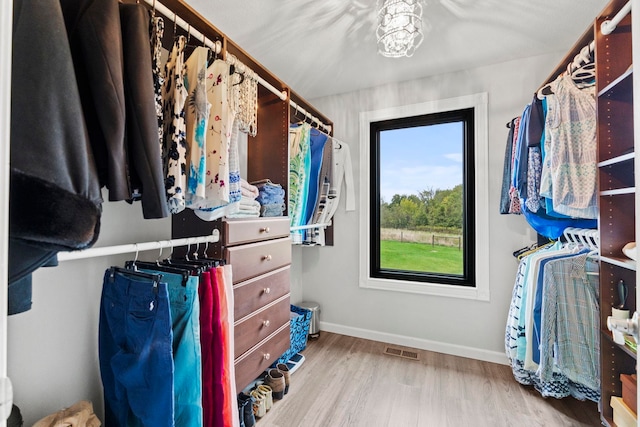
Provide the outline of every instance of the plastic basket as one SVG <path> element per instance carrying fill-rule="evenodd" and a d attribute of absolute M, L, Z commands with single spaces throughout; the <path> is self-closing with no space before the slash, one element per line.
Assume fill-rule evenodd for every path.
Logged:
<path fill-rule="evenodd" d="M 312 315 L 311 311 L 294 305 L 290 305 L 290 309 L 292 314 L 290 322 L 290 347 L 274 364 L 287 362 L 293 355 L 302 351 L 306 348 L 310 322 Z"/>

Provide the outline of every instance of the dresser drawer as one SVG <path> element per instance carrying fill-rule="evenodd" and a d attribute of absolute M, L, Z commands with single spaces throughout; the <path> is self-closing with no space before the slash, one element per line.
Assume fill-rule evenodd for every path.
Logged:
<path fill-rule="evenodd" d="M 233 271 L 233 284 L 239 283 L 246 280 L 287 265 L 291 264 L 291 239 L 287 237 L 279 239 L 233 247 L 229 247 L 225 249 L 225 258 L 228 263 L 232 265 Z"/>
<path fill-rule="evenodd" d="M 290 321 L 290 299 L 288 293 L 286 295 L 240 321 L 234 325 L 234 335 L 235 339 L 234 348 L 235 358 L 240 356 L 256 344 L 264 339 L 286 323 Z"/>
<path fill-rule="evenodd" d="M 264 306 L 276 300 L 286 294 L 290 292 L 290 266 L 286 266 L 281 268 L 242 282 L 234 286 L 234 320 L 237 321 Z"/>
<path fill-rule="evenodd" d="M 236 386 L 238 393 L 242 390 L 254 380 L 290 347 L 290 338 L 289 321 L 272 335 L 238 358 L 235 362 L 235 372 Z"/>
<path fill-rule="evenodd" d="M 226 246 L 232 246 L 240 244 L 278 238 L 290 236 L 290 221 L 288 217 L 277 217 L 275 218 L 243 219 L 227 219 L 224 223 L 224 229 L 225 235 L 224 240 Z"/>

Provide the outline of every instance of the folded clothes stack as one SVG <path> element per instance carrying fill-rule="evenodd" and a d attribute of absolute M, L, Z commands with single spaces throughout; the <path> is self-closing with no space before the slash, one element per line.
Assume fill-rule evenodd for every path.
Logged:
<path fill-rule="evenodd" d="M 256 200 L 261 204 L 260 212 L 260 216 L 265 217 L 270 217 L 283 216 L 286 210 L 285 197 L 285 191 L 280 184 L 276 184 L 267 179 L 254 182 L 251 183 L 258 189 L 259 194 Z"/>
<path fill-rule="evenodd" d="M 243 196 L 241 198 L 238 211 L 234 213 L 227 215 L 227 217 L 232 218 L 237 218 L 260 217 L 260 212 L 261 206 L 254 198 Z"/>
<path fill-rule="evenodd" d="M 248 198 L 255 199 L 259 196 L 259 192 L 257 187 L 253 185 L 248 183 L 245 179 L 241 179 L 241 195 Z"/>

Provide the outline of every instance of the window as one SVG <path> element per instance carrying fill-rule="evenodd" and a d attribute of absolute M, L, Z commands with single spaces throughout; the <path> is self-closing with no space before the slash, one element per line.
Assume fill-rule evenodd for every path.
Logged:
<path fill-rule="evenodd" d="M 466 96 L 360 113 L 360 286 L 366 288 L 483 300 L 489 301 L 489 261 L 487 101 L 487 95 L 483 93 Z"/>
<path fill-rule="evenodd" d="M 474 131 L 474 108 L 374 122 L 370 122 L 370 234 L 370 277 L 452 284 L 463 286 L 475 286 L 474 204 L 474 173 L 473 169 Z"/>

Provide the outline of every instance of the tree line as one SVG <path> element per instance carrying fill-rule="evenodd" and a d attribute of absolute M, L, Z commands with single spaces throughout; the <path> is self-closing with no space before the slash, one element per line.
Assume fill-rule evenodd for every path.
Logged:
<path fill-rule="evenodd" d="M 391 228 L 421 230 L 438 228 L 461 231 L 463 223 L 463 194 L 462 183 L 454 188 L 445 190 L 431 189 L 421 191 L 416 195 L 394 195 L 389 203 L 381 199 L 381 206 L 380 227 L 385 228 Z"/>

